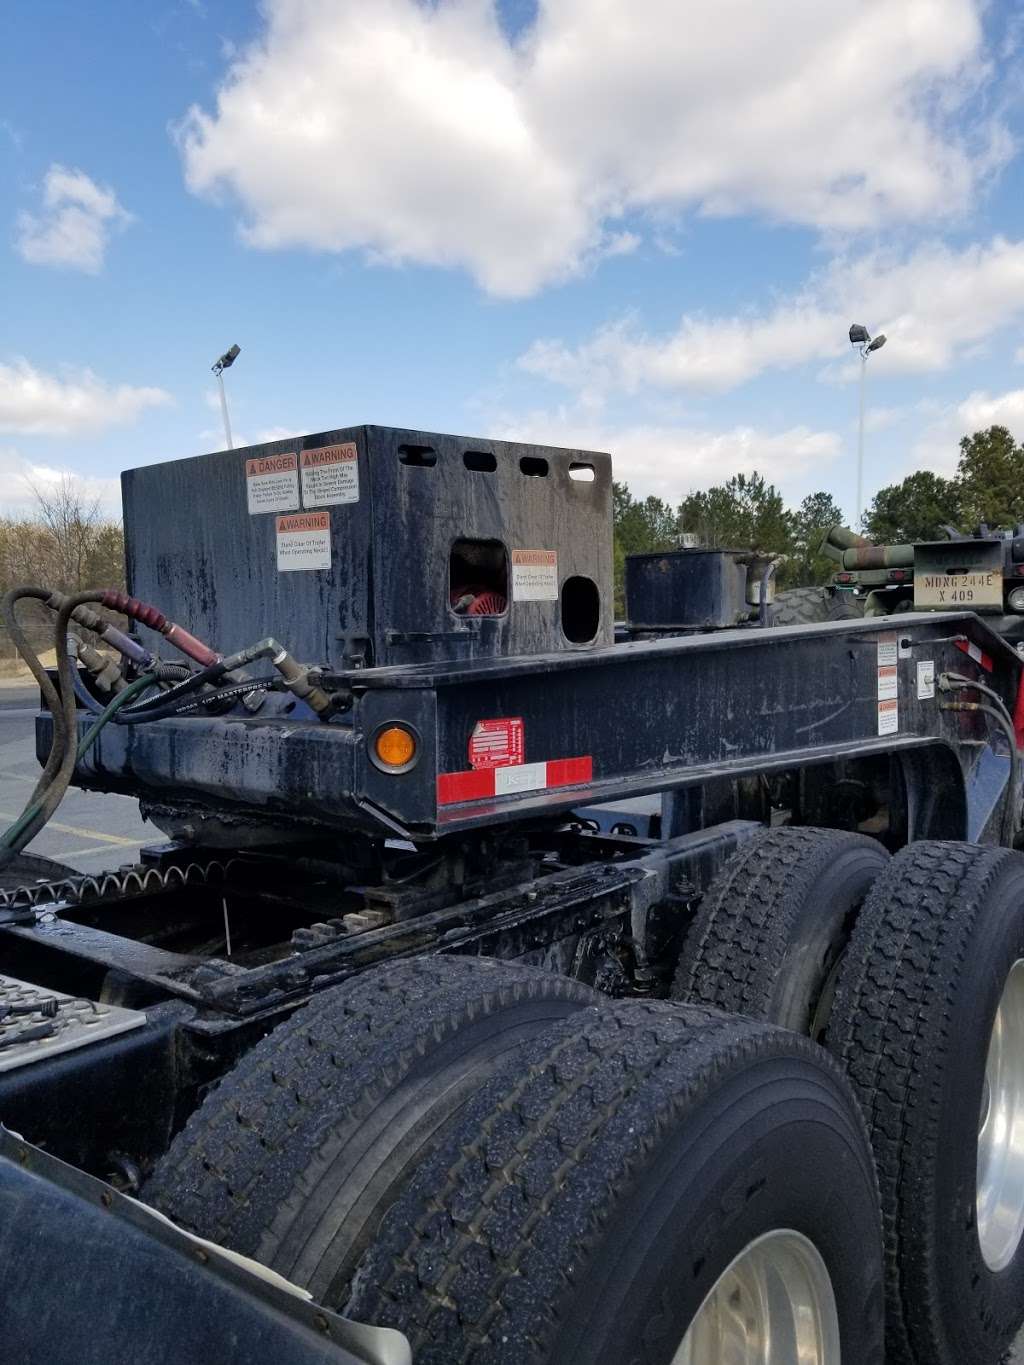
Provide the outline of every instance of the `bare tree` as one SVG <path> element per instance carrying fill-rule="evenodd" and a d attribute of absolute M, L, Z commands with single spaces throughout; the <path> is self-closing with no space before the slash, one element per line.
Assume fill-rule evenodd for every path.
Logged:
<path fill-rule="evenodd" d="M 0 594 L 16 584 L 30 583 L 69 593 L 89 587 L 122 587 L 124 579 L 123 533 L 120 523 L 104 515 L 98 500 L 86 497 L 78 482 L 64 474 L 56 485 L 32 486 L 39 511 L 32 517 L 0 517 Z M 52 615 L 40 603 L 24 602 L 19 613 L 35 644 L 42 647 L 52 635 Z M 10 654 L 12 648 L 0 624 L 0 659 Z"/>

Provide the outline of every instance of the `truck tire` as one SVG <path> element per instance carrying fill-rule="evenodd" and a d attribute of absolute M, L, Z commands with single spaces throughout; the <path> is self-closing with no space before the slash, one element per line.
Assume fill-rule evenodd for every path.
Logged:
<path fill-rule="evenodd" d="M 443 1127 L 479 1085 L 538 1033 L 599 997 L 589 987 L 539 968 L 478 958 L 437 957 L 411 960 L 374 969 L 318 996 L 254 1047 L 215 1089 L 177 1137 L 143 1190 L 143 1198 L 189 1230 L 266 1263 L 331 1307 L 343 1298 L 351 1272 L 383 1213 Z"/>
<path fill-rule="evenodd" d="M 670 1002 L 618 1002 L 579 1012 L 530 1046 L 517 1068 L 484 1086 L 391 1210 L 358 1270 L 346 1313 L 405 1331 L 419 1365 L 667 1365 L 671 1361 L 840 1362 L 881 1365 L 883 1350 L 881 1240 L 875 1180 L 862 1120 L 839 1070 L 809 1040 L 756 1022 Z M 761 1299 L 767 1271 L 781 1314 L 771 1319 Z M 797 1303 L 805 1308 L 804 1336 L 791 1320 Z M 743 1342 L 727 1334 L 733 1321 Z"/>
<path fill-rule="evenodd" d="M 836 591 L 827 596 L 827 604 L 828 620 L 858 620 L 863 618 L 865 613 L 865 602 L 863 598 L 855 597 L 852 593 Z"/>
<path fill-rule="evenodd" d="M 673 998 L 712 1006 L 772 1022 L 821 1040 L 827 1020 L 837 968 L 858 911 L 873 883 L 890 859 L 882 845 L 863 835 L 835 830 L 797 827 L 768 830 L 740 846 L 708 888 L 686 936 L 672 988 Z"/>
<path fill-rule="evenodd" d="M 772 625 L 779 626 L 825 622 L 829 619 L 828 600 L 822 587 L 801 587 L 784 590 L 776 595 L 772 608 Z"/>
<path fill-rule="evenodd" d="M 880 1183 L 886 1240 L 888 1355 L 889 1365 L 991 1365 L 1002 1358 L 1024 1318 L 1024 1146 L 1024 856 L 1005 849 L 956 843 L 919 842 L 897 854 L 877 881 L 863 908 L 842 966 L 828 1038 L 830 1048 L 847 1069 L 868 1123 Z"/>

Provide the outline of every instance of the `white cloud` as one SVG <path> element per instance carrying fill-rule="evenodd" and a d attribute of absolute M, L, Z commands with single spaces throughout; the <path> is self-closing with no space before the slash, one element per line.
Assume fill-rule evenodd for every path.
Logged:
<path fill-rule="evenodd" d="M 51 466 L 32 462 L 21 455 L 15 448 L 0 448 L 0 514 L 15 515 L 30 515 L 38 509 L 37 490 L 43 494 L 54 489 L 66 477 L 70 478 L 87 502 L 98 501 L 103 512 L 112 517 L 121 517 L 120 482 L 118 478 L 86 476 L 70 469 L 58 469 Z"/>
<path fill-rule="evenodd" d="M 857 375 L 857 361 L 851 361 L 846 334 L 851 321 L 863 321 L 876 333 L 885 331 L 889 344 L 871 363 L 890 373 L 920 373 L 942 369 L 1024 316 L 1024 242 L 999 237 L 956 250 L 941 244 L 925 244 L 903 259 L 877 251 L 857 259 L 836 258 L 797 292 L 762 312 L 721 317 L 687 314 L 669 335 L 649 336 L 632 317 L 611 323 L 575 349 L 558 340 L 537 340 L 518 361 L 522 369 L 582 392 L 635 391 L 645 386 L 713 392 L 725 391 L 770 370 L 784 369 L 841 355 L 821 376 L 844 381 Z"/>
<path fill-rule="evenodd" d="M 623 215 L 650 212 L 655 224 L 681 212 L 762 214 L 770 219 L 845 231 L 959 213 L 1011 150 L 1009 136 L 994 116 L 974 117 L 972 99 L 988 73 L 977 0 L 865 0 L 847 7 L 806 0 L 752 6 L 748 0 L 688 0 L 683 23 L 678 0 L 634 0 L 626 17 L 611 0 L 539 0 L 536 22 L 513 43 L 502 31 L 493 0 L 334 0 L 267 0 L 264 34 L 232 59 L 212 113 L 193 106 L 179 129 L 188 187 L 199 194 L 229 190 L 243 206 L 245 239 L 262 248 L 366 249 L 387 261 L 465 267 L 492 294 L 519 296 L 578 271 L 599 254 L 631 248 L 636 235 L 620 226 Z"/>
<path fill-rule="evenodd" d="M 965 436 L 994 425 L 1006 426 L 1018 442 L 1024 441 L 1024 388 L 996 394 L 981 390 L 973 391 L 958 404 L 924 408 L 930 419 L 911 450 L 911 468 L 928 468 L 948 478 L 955 472 L 959 456 L 959 441 Z"/>
<path fill-rule="evenodd" d="M 634 495 L 656 494 L 675 504 L 691 490 L 717 485 L 735 473 L 757 470 L 791 495 L 806 492 L 807 476 L 813 470 L 819 488 L 822 468 L 841 454 L 842 442 L 838 433 L 799 426 L 775 432 L 740 425 L 724 430 L 665 423 L 616 424 L 605 420 L 601 414 L 574 407 L 492 418 L 488 426 L 496 437 L 587 450 L 607 451 L 612 454 L 615 479 L 627 482 Z"/>
<path fill-rule="evenodd" d="M 172 401 L 170 395 L 158 387 L 108 386 L 89 370 L 73 371 L 62 378 L 42 372 L 23 359 L 16 359 L 10 365 L 0 364 L 0 433 L 71 435 L 96 431 L 133 422 L 145 408 L 165 405 Z"/>
<path fill-rule="evenodd" d="M 25 212 L 19 215 L 15 241 L 16 248 L 24 259 L 30 263 L 68 267 L 95 274 L 101 269 L 108 240 L 112 232 L 123 229 L 134 220 L 120 204 L 113 190 L 99 185 L 80 169 L 68 169 L 54 162 L 46 174 L 43 191 L 43 211 L 39 216 Z"/>

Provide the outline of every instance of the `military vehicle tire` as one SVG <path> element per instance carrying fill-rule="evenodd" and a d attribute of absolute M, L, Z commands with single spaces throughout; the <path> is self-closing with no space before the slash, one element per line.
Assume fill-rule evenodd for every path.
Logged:
<path fill-rule="evenodd" d="M 772 626 L 782 626 L 824 622 L 829 620 L 829 604 L 827 596 L 821 587 L 799 587 L 778 592 L 772 605 Z"/>
<path fill-rule="evenodd" d="M 517 1067 L 484 1086 L 396 1203 L 357 1272 L 347 1314 L 406 1332 L 418 1365 L 623 1365 L 724 1361 L 881 1365 L 883 1344 L 880 1226 L 874 1174 L 861 1118 L 838 1068 L 810 1041 L 758 1022 L 670 1002 L 619 1002 L 581 1011 L 529 1046 Z"/>
<path fill-rule="evenodd" d="M 865 614 L 865 599 L 855 597 L 852 593 L 836 591 L 827 596 L 827 604 L 828 620 L 858 620 L 863 618 Z"/>
<path fill-rule="evenodd" d="M 255 1046 L 219 1084 L 182 1130 L 144 1188 L 142 1197 L 190 1231 L 264 1262 L 333 1308 L 344 1298 L 352 1270 L 387 1207 L 441 1132 L 479 1086 L 540 1032 L 600 997 L 587 986 L 539 968 L 487 959 L 434 957 L 410 960 L 373 969 L 318 996 Z"/>
<path fill-rule="evenodd" d="M 805 827 L 768 829 L 740 846 L 708 888 L 687 933 L 672 986 L 672 997 L 755 1017 L 821 1039 L 826 1025 L 838 967 L 860 906 L 890 857 L 879 842 L 857 833 Z"/>
<path fill-rule="evenodd" d="M 827 1045 L 848 1072 L 869 1125 L 879 1179 L 886 1236 L 888 1365 L 992 1365 L 1003 1357 L 1024 1317 L 1024 856 L 1005 849 L 957 843 L 919 842 L 900 851 L 877 880 L 860 913 L 841 969 Z"/>

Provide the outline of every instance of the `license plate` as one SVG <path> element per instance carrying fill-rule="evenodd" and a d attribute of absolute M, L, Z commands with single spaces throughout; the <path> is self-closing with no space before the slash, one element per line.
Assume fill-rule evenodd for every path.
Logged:
<path fill-rule="evenodd" d="M 984 572 L 952 574 L 914 574 L 914 608 L 1001 608 L 1003 604 L 1003 582 L 1001 572 L 988 571 Z"/>

